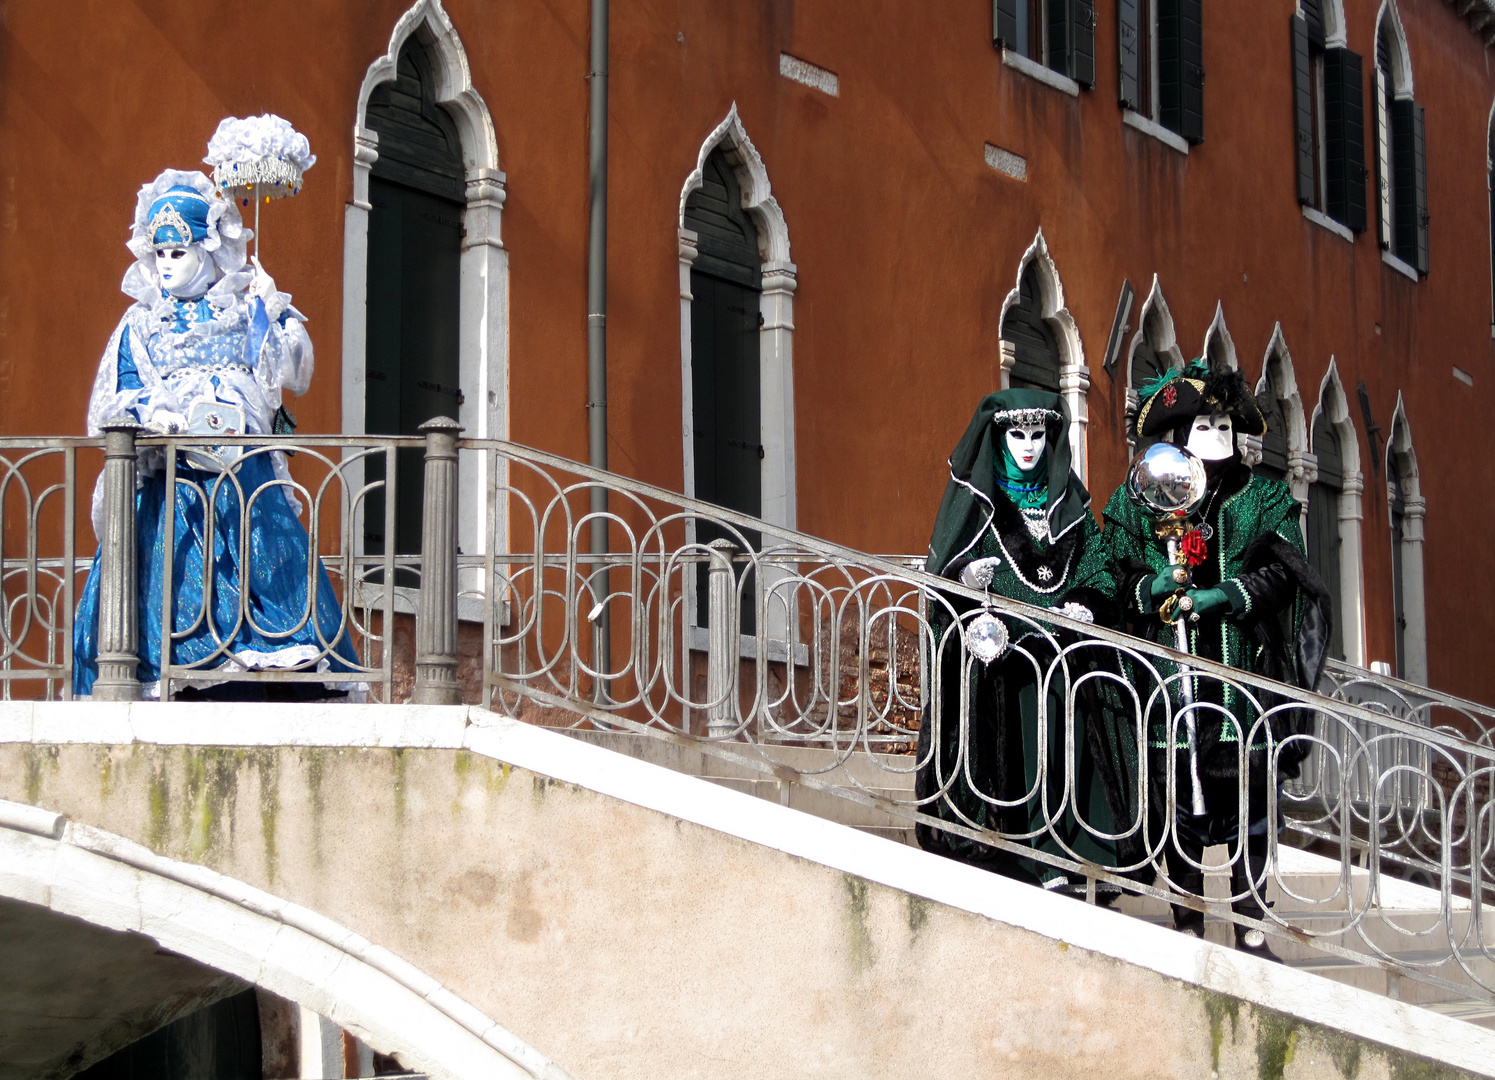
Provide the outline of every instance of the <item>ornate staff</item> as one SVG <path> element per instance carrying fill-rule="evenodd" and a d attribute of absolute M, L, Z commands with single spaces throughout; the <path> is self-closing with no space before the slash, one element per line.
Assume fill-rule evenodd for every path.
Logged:
<path fill-rule="evenodd" d="M 1166 541 L 1171 573 L 1177 591 L 1165 600 L 1159 611 L 1160 619 L 1175 626 L 1175 648 L 1182 653 L 1191 652 L 1187 629 L 1182 618 L 1174 619 L 1181 612 L 1190 617 L 1193 603 L 1186 593 L 1193 580 L 1182 542 L 1189 519 L 1204 501 L 1208 482 L 1204 463 L 1188 450 L 1162 441 L 1137 454 L 1128 472 L 1127 495 L 1153 518 L 1156 536 Z M 1202 816 L 1205 812 L 1199 773 L 1197 733 L 1191 670 L 1187 665 L 1178 664 L 1180 697 L 1183 707 L 1188 744 L 1193 815 Z"/>
<path fill-rule="evenodd" d="M 308 140 L 281 117 L 271 114 L 240 119 L 233 117 L 223 119 L 208 144 L 205 163 L 213 166 L 213 180 L 223 195 L 245 207 L 254 200 L 254 248 L 257 267 L 261 231 L 260 210 L 263 203 L 296 195 L 301 190 L 304 172 L 315 163 Z"/>

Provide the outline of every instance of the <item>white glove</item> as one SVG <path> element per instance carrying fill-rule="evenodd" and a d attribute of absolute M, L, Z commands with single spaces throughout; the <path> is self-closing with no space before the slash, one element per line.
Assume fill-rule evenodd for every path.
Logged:
<path fill-rule="evenodd" d="M 274 279 L 265 272 L 256 255 L 251 258 L 254 268 L 253 276 L 248 289 L 250 295 L 259 298 L 265 304 L 268 316 L 271 321 L 276 321 L 286 309 L 286 301 L 278 290 Z"/>
<path fill-rule="evenodd" d="M 144 426 L 149 430 L 162 435 L 175 435 L 184 432 L 188 425 L 188 419 L 183 415 L 165 408 L 157 408 L 152 414 L 150 419 Z"/>
<path fill-rule="evenodd" d="M 994 572 L 1001 562 L 1001 558 L 995 557 L 972 560 L 962 569 L 960 575 L 960 582 L 970 588 L 981 590 L 985 590 L 989 588 Z"/>
<path fill-rule="evenodd" d="M 1094 623 L 1094 616 L 1090 609 L 1079 603 L 1071 602 L 1062 605 L 1054 610 L 1059 614 L 1081 622 Z"/>

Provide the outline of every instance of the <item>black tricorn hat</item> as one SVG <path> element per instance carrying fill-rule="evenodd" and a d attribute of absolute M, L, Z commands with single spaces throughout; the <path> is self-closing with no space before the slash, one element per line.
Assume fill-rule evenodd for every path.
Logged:
<path fill-rule="evenodd" d="M 1240 373 L 1234 370 L 1214 372 L 1201 360 L 1195 360 L 1181 370 L 1172 370 L 1139 389 L 1139 401 L 1131 426 L 1136 436 L 1144 439 L 1158 436 L 1188 423 L 1197 415 L 1223 411 L 1230 415 L 1236 432 L 1254 436 L 1266 434 L 1266 420 Z"/>

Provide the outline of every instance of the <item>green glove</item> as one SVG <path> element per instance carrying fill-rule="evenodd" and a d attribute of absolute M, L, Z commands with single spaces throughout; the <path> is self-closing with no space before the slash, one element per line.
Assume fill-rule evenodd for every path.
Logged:
<path fill-rule="evenodd" d="M 1204 616 L 1215 614 L 1229 610 L 1231 605 L 1228 595 L 1221 588 L 1209 588 L 1186 592 L 1187 597 L 1193 601 L 1192 613 Z"/>
<path fill-rule="evenodd" d="M 1148 588 L 1152 609 L 1156 610 L 1166 598 L 1176 592 L 1179 587 L 1172 577 L 1174 571 L 1170 568 L 1157 575 L 1151 582 Z"/>

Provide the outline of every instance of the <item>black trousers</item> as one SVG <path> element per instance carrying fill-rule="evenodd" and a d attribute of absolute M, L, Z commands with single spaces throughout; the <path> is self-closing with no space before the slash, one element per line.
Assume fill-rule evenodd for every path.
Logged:
<path fill-rule="evenodd" d="M 1169 878 L 1183 892 L 1202 897 L 1204 893 L 1203 851 L 1206 847 L 1223 844 L 1235 846 L 1241 837 L 1238 776 L 1213 777 L 1206 775 L 1201 782 L 1206 814 L 1197 817 L 1190 812 L 1190 802 L 1181 791 L 1172 842 L 1169 846 Z M 1232 911 L 1248 918 L 1260 919 L 1265 911 L 1258 896 L 1266 889 L 1266 864 L 1270 830 L 1264 776 L 1253 768 L 1248 796 L 1245 853 L 1231 864 Z M 1190 908 L 1174 905 L 1175 927 L 1203 932 L 1204 913 Z"/>

